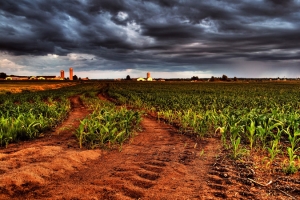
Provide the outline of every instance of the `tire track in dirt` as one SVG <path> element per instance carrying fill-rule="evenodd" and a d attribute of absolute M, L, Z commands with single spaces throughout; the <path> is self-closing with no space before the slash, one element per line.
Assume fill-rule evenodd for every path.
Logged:
<path fill-rule="evenodd" d="M 66 172 L 64 178 L 56 180 L 54 184 L 47 184 L 34 192 L 39 195 L 47 193 L 48 197 L 43 199 L 126 199 L 202 199 L 209 199 L 208 187 L 205 181 L 207 177 L 208 169 L 213 161 L 218 148 L 218 140 L 211 138 L 200 141 L 195 146 L 195 141 L 183 135 L 179 134 L 175 128 L 147 117 L 141 122 L 144 130 L 122 147 L 122 151 L 115 150 L 111 151 L 104 151 L 99 158 L 86 163 L 86 168 L 71 172 Z M 26 198 L 33 198 L 39 196 L 29 195 Z M 202 150 L 205 154 L 201 155 Z"/>
<path fill-rule="evenodd" d="M 211 192 L 211 187 L 207 183 L 208 173 L 220 147 L 218 138 L 207 138 L 197 141 L 179 133 L 177 129 L 167 124 L 157 122 L 154 118 L 145 117 L 142 122 L 143 131 L 123 145 L 121 150 L 85 150 L 79 149 L 75 137 L 72 133 L 79 124 L 79 120 L 89 113 L 81 104 L 79 98 L 72 100 L 73 110 L 67 120 L 51 134 L 37 140 L 18 143 L 10 145 L 8 149 L 0 149 L 0 199 L 103 199 L 113 199 L 117 200 L 136 199 L 217 199 Z M 4 169 L 3 166 L 11 166 Z"/>

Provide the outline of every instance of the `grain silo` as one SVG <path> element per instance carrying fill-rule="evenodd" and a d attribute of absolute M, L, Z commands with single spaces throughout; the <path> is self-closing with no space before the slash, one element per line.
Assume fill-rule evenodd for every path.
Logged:
<path fill-rule="evenodd" d="M 69 80 L 73 80 L 73 68 L 70 68 L 69 71 L 70 77 L 69 75 Z"/>
<path fill-rule="evenodd" d="M 61 70 L 60 72 L 60 76 L 63 80 L 64 78 L 64 70 Z"/>
<path fill-rule="evenodd" d="M 149 71 L 147 74 L 147 76 L 146 80 L 148 81 L 152 81 L 152 79 Z"/>

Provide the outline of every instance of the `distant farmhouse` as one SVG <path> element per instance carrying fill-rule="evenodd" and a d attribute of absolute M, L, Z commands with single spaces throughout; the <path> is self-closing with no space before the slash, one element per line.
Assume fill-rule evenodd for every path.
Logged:
<path fill-rule="evenodd" d="M 149 71 L 147 74 L 147 78 L 144 78 L 140 77 L 135 80 L 139 81 L 153 81 L 152 77 L 151 76 Z"/>
<path fill-rule="evenodd" d="M 62 79 L 60 78 L 62 77 L 54 76 L 33 76 L 29 77 L 25 76 L 17 76 L 11 75 L 13 76 L 6 77 L 5 80 L 64 80 Z"/>
<path fill-rule="evenodd" d="M 64 80 L 64 79 L 58 76 L 33 76 L 29 78 L 31 79 L 29 80 Z"/>
<path fill-rule="evenodd" d="M 65 80 L 64 71 L 65 70 L 61 70 L 60 72 L 60 76 L 17 76 L 13 75 L 9 76 L 2 80 Z M 73 80 L 73 68 L 70 68 L 69 71 L 70 75 L 69 80 Z M 79 80 L 89 80 L 89 78 L 87 77 Z M 75 77 L 77 77 L 76 74 Z"/>
<path fill-rule="evenodd" d="M 10 76 L 5 78 L 5 80 L 29 80 L 29 77 L 25 76 L 16 76 L 12 75 Z"/>

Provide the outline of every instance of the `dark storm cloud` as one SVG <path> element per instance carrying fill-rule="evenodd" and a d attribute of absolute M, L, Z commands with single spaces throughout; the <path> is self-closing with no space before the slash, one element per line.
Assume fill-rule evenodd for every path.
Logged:
<path fill-rule="evenodd" d="M 267 0 L 270 2 L 276 5 L 285 5 L 289 4 L 293 2 L 293 0 L 283 0 L 285 1 L 279 0 Z"/>
<path fill-rule="evenodd" d="M 143 32 L 143 35 L 148 36 L 150 36 L 162 41 L 169 40 L 173 40 L 175 39 L 181 41 L 179 40 L 191 39 L 196 38 L 202 31 L 203 30 L 192 27 L 188 25 L 180 25 L 176 24 L 172 25 L 168 25 L 164 24 L 165 25 L 148 25 Z"/>
<path fill-rule="evenodd" d="M 0 50 L 16 55 L 45 55 L 49 54 L 66 55 L 70 53 L 78 53 L 94 55 L 96 59 L 91 68 L 96 68 L 100 65 L 96 61 L 107 62 L 110 69 L 143 68 L 161 69 L 161 62 L 164 66 L 164 70 L 177 70 L 181 66 L 186 66 L 185 70 L 204 70 L 218 68 L 223 64 L 225 66 L 234 65 L 235 58 L 247 61 L 270 61 L 275 62 L 279 61 L 296 60 L 299 64 L 300 40 L 300 0 L 234 0 L 230 1 L 220 0 L 205 1 L 183 0 L 74 0 L 63 1 L 55 0 L 50 1 L 44 0 L 21 0 L 17 1 L 3 0 L 0 4 Z"/>

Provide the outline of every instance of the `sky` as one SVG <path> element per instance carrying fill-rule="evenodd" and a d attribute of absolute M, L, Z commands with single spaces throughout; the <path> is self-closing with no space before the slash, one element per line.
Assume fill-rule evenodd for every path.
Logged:
<path fill-rule="evenodd" d="M 131 78 L 146 77 L 146 72 L 151 72 L 152 78 L 189 78 L 196 75 L 200 78 L 220 77 L 224 74 L 230 77 L 260 78 L 279 77 L 293 78 L 300 77 L 300 0 L 127 0 L 0 0 L 0 73 L 30 76 L 35 75 L 60 75 L 60 70 L 64 70 L 67 77 L 70 66 L 78 77 L 88 77 L 92 79 L 106 79 L 125 78 L 128 74 Z"/>

